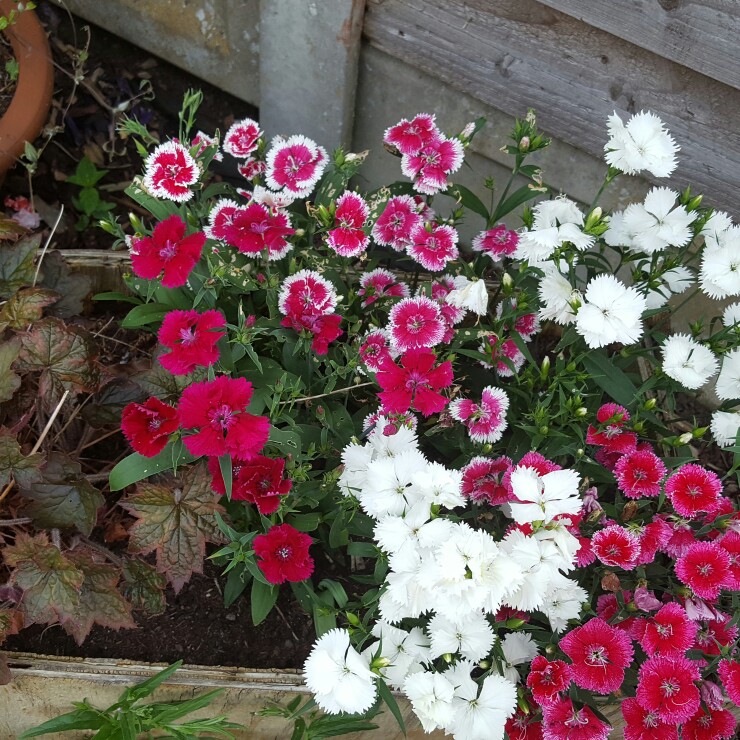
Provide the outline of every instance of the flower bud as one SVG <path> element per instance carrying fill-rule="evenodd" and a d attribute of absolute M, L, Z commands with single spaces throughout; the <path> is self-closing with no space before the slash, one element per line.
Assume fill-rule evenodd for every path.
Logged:
<path fill-rule="evenodd" d="M 578 408 L 574 412 L 576 417 L 584 417 L 588 414 L 588 410 L 584 407 L 582 406 Z"/>
<path fill-rule="evenodd" d="M 605 591 L 616 592 L 621 589 L 621 583 L 618 577 L 615 573 L 609 572 L 603 576 L 601 580 L 601 586 Z"/>
<path fill-rule="evenodd" d="M 520 618 L 510 618 L 505 622 L 505 626 L 509 629 L 513 629 L 512 630 L 521 628 L 526 622 Z"/>
<path fill-rule="evenodd" d="M 646 410 L 650 410 L 654 409 L 657 405 L 657 400 L 654 398 L 650 398 L 643 404 L 643 408 Z"/>
<path fill-rule="evenodd" d="M 556 652 L 556 648 L 553 644 L 548 644 L 545 649 L 546 654 L 551 655 L 555 654 Z"/>
<path fill-rule="evenodd" d="M 687 445 L 691 442 L 693 438 L 693 434 L 690 432 L 686 432 L 681 435 L 678 439 L 678 443 L 683 445 Z"/>
<path fill-rule="evenodd" d="M 449 664 L 453 662 L 453 655 L 450 653 L 446 653 L 442 655 L 443 660 L 447 663 Z"/>
<path fill-rule="evenodd" d="M 502 276 L 502 286 L 506 294 L 510 293 L 513 287 L 514 283 L 513 279 L 509 273 L 505 272 Z"/>
<path fill-rule="evenodd" d="M 539 433 L 545 436 L 549 433 L 549 427 L 546 425 L 542 425 L 539 429 Z"/>
<path fill-rule="evenodd" d="M 520 140 L 518 146 L 520 152 L 526 152 L 529 150 L 531 141 L 529 136 L 523 136 Z"/>
<path fill-rule="evenodd" d="M 551 365 L 550 357 L 547 354 L 543 359 L 541 364 L 540 373 L 541 380 L 545 380 L 549 373 Z"/>
<path fill-rule="evenodd" d="M 483 670 L 487 670 L 490 666 L 490 661 L 486 660 L 482 660 L 478 662 L 478 667 Z"/>

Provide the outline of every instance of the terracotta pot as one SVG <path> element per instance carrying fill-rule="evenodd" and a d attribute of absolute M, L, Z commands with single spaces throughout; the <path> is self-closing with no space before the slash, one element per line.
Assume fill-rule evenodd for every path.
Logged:
<path fill-rule="evenodd" d="M 4 33 L 11 44 L 14 55 L 19 65 L 19 73 L 16 90 L 9 107 L 0 120 L 0 181 L 23 152 L 26 141 L 33 141 L 38 135 L 47 119 L 53 91 L 53 67 L 49 44 L 44 30 L 33 11 L 24 11 L 18 15 L 16 23 L 6 29 Z M 6 15 L 18 5 L 14 0 L 0 0 L 0 14 Z"/>

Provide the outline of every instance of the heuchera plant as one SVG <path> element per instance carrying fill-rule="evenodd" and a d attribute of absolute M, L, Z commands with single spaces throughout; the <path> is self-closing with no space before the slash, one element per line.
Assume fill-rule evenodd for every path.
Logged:
<path fill-rule="evenodd" d="M 367 714 L 382 701 L 402 720 L 389 686 L 405 694 L 426 731 L 441 729 L 458 738 L 605 738 L 611 729 L 600 708 L 621 696 L 627 738 L 730 738 L 736 723 L 727 706 L 740 700 L 740 663 L 736 654 L 740 529 L 735 503 L 740 386 L 739 304 L 678 334 L 670 326 L 676 296 L 692 288 L 715 300 L 740 295 L 740 229 L 725 215 L 702 207 L 700 196 L 655 186 L 642 201 L 610 215 L 597 206 L 603 188 L 624 174 L 670 175 L 678 148 L 657 116 L 610 117 L 605 183 L 588 209 L 550 190 L 529 156 L 548 145 L 531 114 L 516 123 L 507 151 L 513 158 L 512 178 L 501 188 L 489 180 L 490 207 L 464 187 L 450 182 L 482 120 L 449 137 L 427 113 L 389 127 L 384 140 L 408 180 L 361 195 L 349 185 L 365 155 L 334 153 L 299 135 L 265 141 L 255 121 L 237 121 L 222 140 L 191 132 L 195 98 L 184 109 L 179 139 L 155 144 L 129 194 L 153 215 L 130 235 L 107 223 L 131 248 L 133 272 L 127 284 L 140 297 L 124 325 L 153 327 L 161 345 L 151 372 L 159 380 L 149 399 L 125 408 L 122 429 L 136 451 L 110 475 L 113 490 L 171 469 L 195 478 L 225 509 L 218 525 L 228 544 L 213 555 L 228 570 L 228 601 L 250 584 L 254 621 L 265 618 L 284 582 L 314 615 L 319 639 L 305 665 L 306 682 L 325 713 Z M 193 558 L 164 541 L 146 514 L 152 496 L 181 496 L 176 485 L 140 484 L 123 504 L 141 516 L 139 548 L 158 551 L 158 568 L 175 584 L 186 578 Z M 713 380 L 720 405 L 711 417 L 712 437 L 736 459 L 730 471 L 694 461 L 715 446 L 686 410 L 686 399 Z M 354 567 L 352 601 L 338 580 L 310 581 L 315 561 L 326 556 Z M 239 159 L 241 187 L 213 181 L 208 164 L 223 152 Z M 458 234 L 463 220 L 480 231 L 469 245 Z M 132 121 L 127 128 L 147 142 L 146 132 Z"/>

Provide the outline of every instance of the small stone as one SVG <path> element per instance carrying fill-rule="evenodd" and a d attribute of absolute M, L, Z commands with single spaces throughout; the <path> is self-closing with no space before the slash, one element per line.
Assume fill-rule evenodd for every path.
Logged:
<path fill-rule="evenodd" d="M 225 617 L 226 620 L 232 622 L 236 621 L 237 617 L 236 614 L 230 613 L 228 613 Z"/>

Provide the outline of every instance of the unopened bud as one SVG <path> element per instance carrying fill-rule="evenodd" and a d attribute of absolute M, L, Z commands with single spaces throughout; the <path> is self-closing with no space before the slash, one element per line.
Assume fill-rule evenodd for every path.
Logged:
<path fill-rule="evenodd" d="M 637 502 L 633 500 L 626 503 L 623 509 L 621 514 L 621 518 L 623 522 L 627 522 L 634 518 L 637 512 L 638 508 Z"/>
<path fill-rule="evenodd" d="M 490 661 L 486 660 L 482 660 L 478 662 L 478 667 L 483 670 L 487 670 L 491 666 Z"/>
<path fill-rule="evenodd" d="M 502 276 L 502 286 L 506 292 L 510 291 L 514 284 L 513 279 L 509 273 L 505 272 Z"/>
<path fill-rule="evenodd" d="M 602 577 L 601 582 L 601 586 L 605 591 L 616 592 L 621 589 L 621 584 L 620 580 L 616 574 L 609 572 Z"/>
<path fill-rule="evenodd" d="M 691 432 L 687 432 L 683 434 L 678 438 L 678 443 L 685 445 L 687 445 L 691 442 L 693 438 L 693 434 Z"/>
<path fill-rule="evenodd" d="M 540 373 L 541 380 L 545 380 L 549 373 L 551 365 L 550 357 L 547 354 L 543 359 L 541 364 Z"/>
<path fill-rule="evenodd" d="M 549 428 L 547 425 L 543 425 L 539 427 L 539 433 L 546 436 L 549 432 Z"/>
<path fill-rule="evenodd" d="M 530 136 L 523 136 L 520 140 L 518 145 L 519 151 L 524 152 L 528 152 L 530 145 Z"/>
<path fill-rule="evenodd" d="M 505 626 L 509 629 L 518 629 L 522 627 L 526 623 L 524 619 L 518 618 L 510 618 L 505 622 Z"/>
<path fill-rule="evenodd" d="M 657 405 L 657 400 L 654 398 L 650 398 L 644 403 L 643 408 L 646 410 L 650 410 L 654 409 Z"/>
<path fill-rule="evenodd" d="M 584 417 L 588 414 L 588 410 L 584 407 L 582 406 L 578 408 L 574 412 L 576 417 Z"/>
<path fill-rule="evenodd" d="M 444 653 L 442 657 L 445 662 L 449 664 L 450 663 L 452 663 L 453 659 L 453 657 L 451 653 Z"/>
<path fill-rule="evenodd" d="M 545 649 L 546 654 L 551 655 L 555 654 L 556 652 L 556 648 L 553 644 L 548 644 Z"/>

